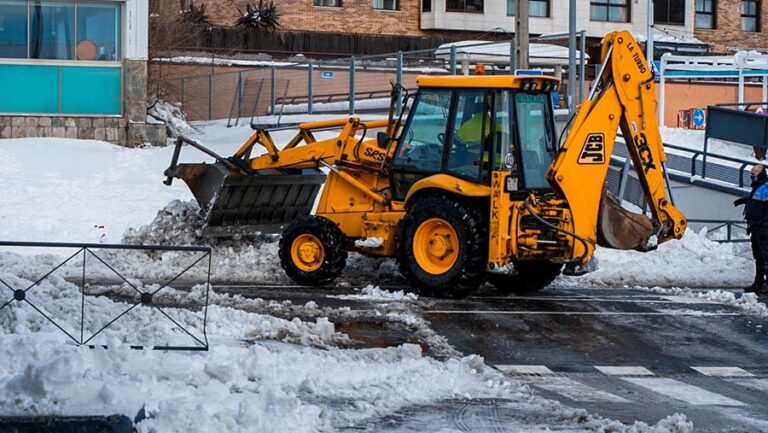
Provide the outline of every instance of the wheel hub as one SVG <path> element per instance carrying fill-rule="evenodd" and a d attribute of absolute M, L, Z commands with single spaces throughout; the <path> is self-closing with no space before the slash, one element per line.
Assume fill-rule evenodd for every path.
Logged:
<path fill-rule="evenodd" d="M 430 240 L 429 245 L 429 250 L 430 254 L 440 259 L 444 259 L 452 250 L 450 242 L 451 242 L 450 237 L 446 235 L 435 234 Z"/>
<path fill-rule="evenodd" d="M 291 254 L 294 265 L 301 270 L 307 272 L 312 272 L 320 268 L 325 257 L 324 249 L 321 240 L 312 234 L 302 234 L 293 241 L 291 248 Z"/>
<path fill-rule="evenodd" d="M 429 273 L 435 275 L 439 275 L 448 272 L 454 265 L 458 258 L 458 237 L 453 227 L 446 221 L 440 218 L 430 218 L 421 223 L 417 229 L 414 237 L 413 246 L 413 250 L 415 259 L 420 268 Z"/>

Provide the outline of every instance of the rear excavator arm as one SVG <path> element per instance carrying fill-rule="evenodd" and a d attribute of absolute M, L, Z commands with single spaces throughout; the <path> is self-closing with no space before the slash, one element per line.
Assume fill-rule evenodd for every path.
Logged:
<path fill-rule="evenodd" d="M 556 196 L 548 201 L 570 209 L 570 216 L 561 221 L 561 233 L 567 233 L 573 239 L 569 260 L 583 264 L 592 256 L 596 244 L 614 248 L 648 250 L 658 243 L 683 236 L 687 220 L 667 197 L 664 166 L 666 160 L 656 115 L 656 98 L 653 74 L 637 42 L 629 32 L 614 32 L 604 37 L 602 49 L 602 65 L 589 96 L 580 106 L 566 139 L 547 176 Z M 621 131 L 644 192 L 651 215 L 651 219 L 624 211 L 615 200 L 605 194 L 604 186 L 618 127 Z M 547 205 L 539 203 L 539 210 L 547 209 Z M 528 209 L 534 211 L 529 204 Z"/>

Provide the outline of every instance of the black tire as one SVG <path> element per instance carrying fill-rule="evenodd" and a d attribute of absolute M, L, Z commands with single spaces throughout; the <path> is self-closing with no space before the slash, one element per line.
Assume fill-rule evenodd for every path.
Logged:
<path fill-rule="evenodd" d="M 347 257 L 346 242 L 346 237 L 336 225 L 325 218 L 314 216 L 310 216 L 290 223 L 284 230 L 279 243 L 279 256 L 282 267 L 288 276 L 299 285 L 312 286 L 322 286 L 331 282 L 341 273 L 345 266 Z M 312 235 L 320 241 L 324 253 L 324 257 L 318 268 L 311 271 L 303 270 L 293 261 L 291 250 L 296 239 L 303 235 Z"/>
<path fill-rule="evenodd" d="M 500 292 L 505 293 L 525 294 L 537 292 L 550 285 L 560 274 L 563 266 L 544 260 L 539 261 L 522 261 L 514 263 L 515 273 L 510 274 L 502 273 L 488 273 L 487 278 L 488 282 L 494 285 Z"/>
<path fill-rule="evenodd" d="M 476 210 L 444 195 L 438 195 L 421 199 L 409 209 L 402 221 L 398 237 L 398 254 L 399 270 L 418 293 L 429 296 L 448 297 L 464 297 L 482 283 L 487 263 L 487 229 L 484 225 L 482 215 Z M 456 233 L 459 250 L 455 263 L 447 272 L 436 274 L 425 271 L 416 260 L 414 249 L 414 238 L 417 230 L 423 222 L 435 218 L 440 218 L 449 224 Z"/>

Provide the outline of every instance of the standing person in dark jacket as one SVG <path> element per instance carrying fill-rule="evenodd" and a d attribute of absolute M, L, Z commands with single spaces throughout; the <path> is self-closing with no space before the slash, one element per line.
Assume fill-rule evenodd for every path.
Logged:
<path fill-rule="evenodd" d="M 752 190 L 749 197 L 740 198 L 734 202 L 734 206 L 745 205 L 744 215 L 748 225 L 747 231 L 750 235 L 753 256 L 756 263 L 755 279 L 752 285 L 744 289 L 747 292 L 761 292 L 768 293 L 768 285 L 765 280 L 768 273 L 768 175 L 764 166 L 758 164 L 753 167 L 751 171 Z"/>

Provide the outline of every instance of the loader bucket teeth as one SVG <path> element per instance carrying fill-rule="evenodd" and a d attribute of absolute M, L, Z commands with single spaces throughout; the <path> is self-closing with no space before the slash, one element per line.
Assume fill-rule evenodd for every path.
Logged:
<path fill-rule="evenodd" d="M 325 179 L 325 175 L 318 172 L 291 175 L 283 174 L 263 174 L 255 173 L 246 175 L 230 169 L 221 163 L 179 164 L 172 175 L 186 182 L 204 213 L 206 235 L 223 236 L 253 232 L 278 232 L 284 224 L 309 215 L 321 186 Z"/>
<path fill-rule="evenodd" d="M 646 251 L 653 248 L 650 241 L 655 231 L 650 219 L 644 215 L 634 213 L 622 207 L 620 203 L 611 193 L 606 191 L 602 197 L 598 222 L 597 239 L 600 246 L 614 249 Z"/>

